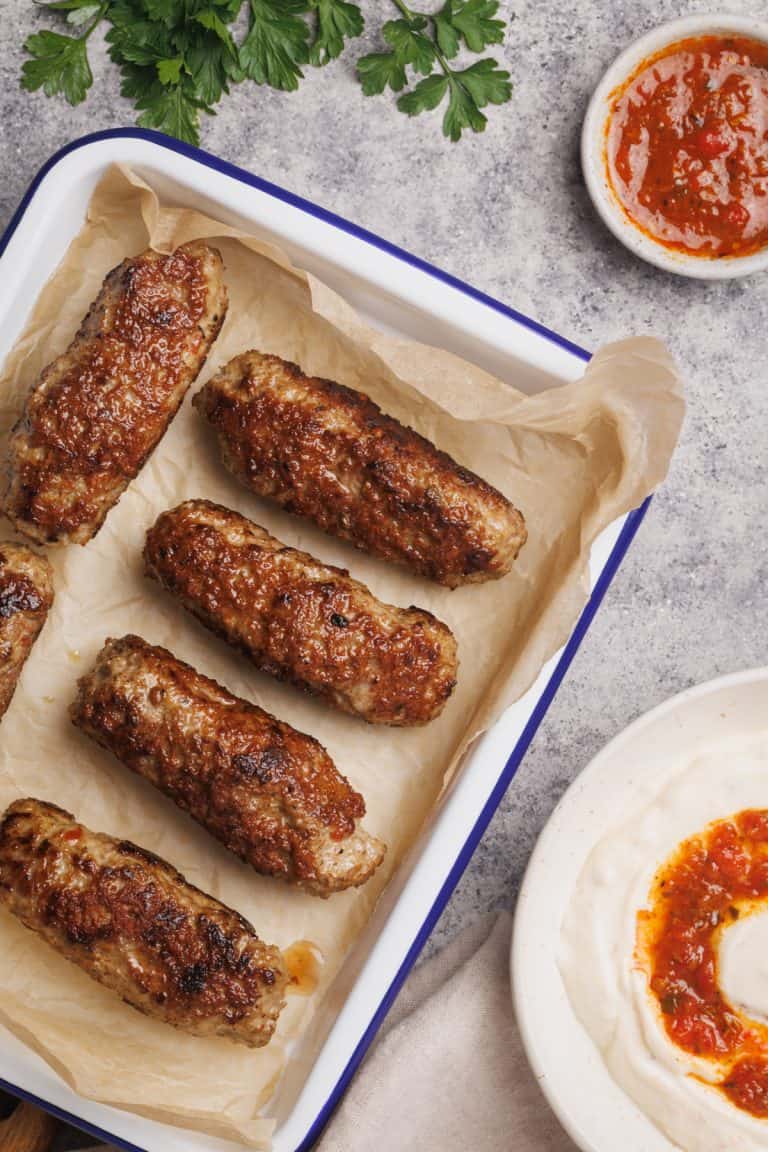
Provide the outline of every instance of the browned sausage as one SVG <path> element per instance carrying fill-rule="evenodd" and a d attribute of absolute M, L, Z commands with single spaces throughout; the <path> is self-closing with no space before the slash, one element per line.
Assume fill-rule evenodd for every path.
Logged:
<path fill-rule="evenodd" d="M 410 725 L 426 723 L 440 713 L 457 680 L 456 642 L 449 628 L 429 613 L 416 608 L 400 609 L 383 603 L 344 570 L 326 565 L 305 553 L 290 548 L 238 513 L 203 500 L 193 500 L 161 515 L 147 536 L 145 551 L 146 571 L 177 597 L 199 620 L 248 655 L 260 669 L 290 682 L 371 723 Z"/>
<path fill-rule="evenodd" d="M 107 276 L 100 293 L 68 349 L 44 370 L 27 398 L 24 411 L 11 436 L 2 506 L 7 516 L 21 533 L 38 542 L 88 542 L 160 441 L 190 385 L 202 367 L 224 319 L 227 303 L 219 252 L 200 241 L 184 245 L 168 256 L 149 250 L 122 263 Z"/>
<path fill-rule="evenodd" d="M 498 578 L 508 573 L 527 536 L 523 515 L 498 491 L 409 428 L 383 413 L 366 395 L 330 381 L 305 376 L 296 365 L 252 350 L 235 358 L 206 384 L 192 401 L 214 428 L 225 465 L 249 489 L 316 523 L 324 531 L 352 542 L 355 546 L 387 560 L 407 565 L 418 573 L 450 587 Z"/>
<path fill-rule="evenodd" d="M 250 924 L 241 915 L 189 884 L 181 874 L 160 858 L 128 841 L 90 831 L 61 808 L 32 798 L 11 803 L 0 822 L 0 902 L 51 946 L 140 1011 L 197 1036 L 222 1036 L 255 1048 L 268 1043 L 284 1002 L 287 975 L 280 950 L 259 940 Z"/>
<path fill-rule="evenodd" d="M 0 718 L 5 714 L 13 696 L 23 667 L 44 624 L 53 601 L 53 580 L 51 568 L 47 560 L 26 547 L 3 541 L 0 545 Z"/>
<path fill-rule="evenodd" d="M 337 770 L 324 748 L 314 739 L 291 728 L 254 705 L 236 697 L 162 648 L 151 646 L 136 635 L 108 641 L 91 672 L 79 681 L 79 692 L 70 712 L 74 723 L 133 770 L 145 777 L 231 850 L 261 872 L 280 877 L 321 896 L 364 883 L 382 860 L 385 846 L 359 826 L 366 809 L 363 799 Z"/>

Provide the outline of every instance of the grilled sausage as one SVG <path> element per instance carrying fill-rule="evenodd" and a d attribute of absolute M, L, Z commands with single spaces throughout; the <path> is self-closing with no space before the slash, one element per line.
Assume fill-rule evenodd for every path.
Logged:
<path fill-rule="evenodd" d="M 268 1043 L 283 1005 L 287 976 L 281 951 L 260 941 L 251 925 L 239 914 L 191 885 L 170 864 L 128 841 L 90 831 L 60 807 L 38 800 L 25 798 L 10 805 L 0 822 L 0 902 L 51 946 L 140 1011 L 197 1036 L 222 1036 L 255 1048 Z"/>
<path fill-rule="evenodd" d="M 53 579 L 49 562 L 26 547 L 3 541 L 0 545 L 0 718 L 4 715 L 10 703 L 23 667 L 44 624 L 53 601 Z"/>
<path fill-rule="evenodd" d="M 161 439 L 189 387 L 200 370 L 224 320 L 227 304 L 220 253 L 199 241 L 184 245 L 168 256 L 149 250 L 120 264 L 106 277 L 100 293 L 68 349 L 45 369 L 27 398 L 24 411 L 11 435 L 2 505 L 6 515 L 20 532 L 37 542 L 88 542 Z"/>
<path fill-rule="evenodd" d="M 374 724 L 421 725 L 439 714 L 456 683 L 456 642 L 448 627 L 427 612 L 416 608 L 402 609 L 379 602 L 366 587 L 341 569 L 323 564 L 307 554 L 286 546 L 240 514 L 206 501 L 191 500 L 161 515 L 148 533 L 144 554 L 146 573 L 156 579 L 209 628 L 248 655 L 257 667 Z"/>
<path fill-rule="evenodd" d="M 498 491 L 409 428 L 383 413 L 366 395 L 330 381 L 305 376 L 296 365 L 252 350 L 235 358 L 205 385 L 192 402 L 214 427 L 225 466 L 249 489 L 316 523 L 323 530 L 388 561 L 405 564 L 423 576 L 451 587 L 499 578 L 510 569 L 527 536 L 523 515 Z"/>
<path fill-rule="evenodd" d="M 366 809 L 362 798 L 339 773 L 323 747 L 314 739 L 291 728 L 251 703 L 241 700 L 164 649 L 150 645 L 137 636 L 107 641 L 92 672 L 80 679 L 78 696 L 70 711 L 74 723 L 133 770 L 146 778 L 232 851 L 262 873 L 282 877 L 320 896 L 364 883 L 380 863 L 385 846 L 358 825 Z"/>

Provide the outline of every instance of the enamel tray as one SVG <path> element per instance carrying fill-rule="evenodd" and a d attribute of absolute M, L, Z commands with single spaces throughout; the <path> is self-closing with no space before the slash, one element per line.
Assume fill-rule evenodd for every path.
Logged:
<path fill-rule="evenodd" d="M 91 192 L 107 167 L 116 162 L 130 165 L 178 203 L 203 210 L 235 225 L 245 226 L 285 248 L 295 262 L 337 289 L 364 317 L 379 328 L 448 349 L 530 393 L 579 377 L 588 353 L 491 298 L 344 219 L 206 153 L 147 130 L 114 130 L 83 137 L 55 154 L 32 183 L 0 243 L 0 361 L 11 347 L 40 291 L 81 226 Z M 566 646 L 549 661 L 530 690 L 478 742 L 420 838 L 395 875 L 332 990 L 339 1012 L 327 1035 L 317 1040 L 317 1054 L 304 1076 L 285 1076 L 272 1110 L 278 1122 L 273 1145 L 275 1152 L 303 1152 L 313 1145 L 365 1053 L 454 888 L 521 761 L 644 515 L 647 503 L 610 526 L 597 541 L 591 555 L 591 597 Z M 81 1097 L 20 1042 L 0 1027 L 0 1085 L 114 1145 L 156 1152 L 235 1151 L 236 1145 L 155 1122 Z"/>

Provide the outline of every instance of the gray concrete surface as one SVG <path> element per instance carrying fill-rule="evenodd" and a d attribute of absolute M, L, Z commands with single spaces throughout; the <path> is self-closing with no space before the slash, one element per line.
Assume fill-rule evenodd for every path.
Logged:
<path fill-rule="evenodd" d="M 362 0 L 369 28 L 363 44 L 323 71 L 312 71 L 298 93 L 286 95 L 244 84 L 223 102 L 218 116 L 204 124 L 203 147 L 352 219 L 454 273 L 589 348 L 630 333 L 652 333 L 668 341 L 688 377 L 689 415 L 673 469 L 516 778 L 433 935 L 432 951 L 489 908 L 511 906 L 535 838 L 563 790 L 604 743 L 641 712 L 696 681 L 766 662 L 768 555 L 765 521 L 768 510 L 766 324 L 768 317 L 768 276 L 712 285 L 676 278 L 639 263 L 608 234 L 591 210 L 578 165 L 578 135 L 588 96 L 606 66 L 629 41 L 663 20 L 707 7 L 682 1 L 503 0 L 501 8 L 511 22 L 502 55 L 516 83 L 512 104 L 491 111 L 488 131 L 454 146 L 444 141 L 433 116 L 410 121 L 397 112 L 389 95 L 365 100 L 354 77 L 353 59 L 377 44 L 379 23 L 395 11 L 390 3 Z M 0 225 L 4 226 L 36 169 L 63 143 L 94 129 L 132 124 L 132 107 L 119 97 L 117 76 L 96 36 L 92 54 L 96 81 L 88 102 L 77 109 L 18 88 L 23 38 L 51 22 L 28 0 L 0 0 Z M 729 1 L 728 10 L 764 16 L 763 3 Z"/>

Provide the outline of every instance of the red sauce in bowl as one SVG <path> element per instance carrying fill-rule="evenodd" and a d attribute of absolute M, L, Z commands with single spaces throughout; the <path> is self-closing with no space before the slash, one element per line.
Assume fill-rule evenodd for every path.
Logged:
<path fill-rule="evenodd" d="M 768 245 L 768 43 L 740 36 L 701 36 L 673 43 L 640 65 L 621 88 L 614 93 L 606 130 L 606 160 L 609 182 L 630 221 L 665 247 L 704 257 L 745 256 Z"/>
<path fill-rule="evenodd" d="M 737 1108 L 768 1119 L 768 1026 L 763 1020 L 751 1019 L 728 1001 L 720 987 L 717 956 L 721 935 L 737 918 L 764 911 L 768 902 L 768 810 L 745 810 L 729 818 L 712 823 L 699 835 L 685 841 L 655 875 L 648 908 L 638 914 L 637 959 L 648 974 L 650 992 L 657 1004 L 661 1023 L 674 1045 L 711 1064 L 713 1076 L 705 1082 L 719 1089 Z"/>

